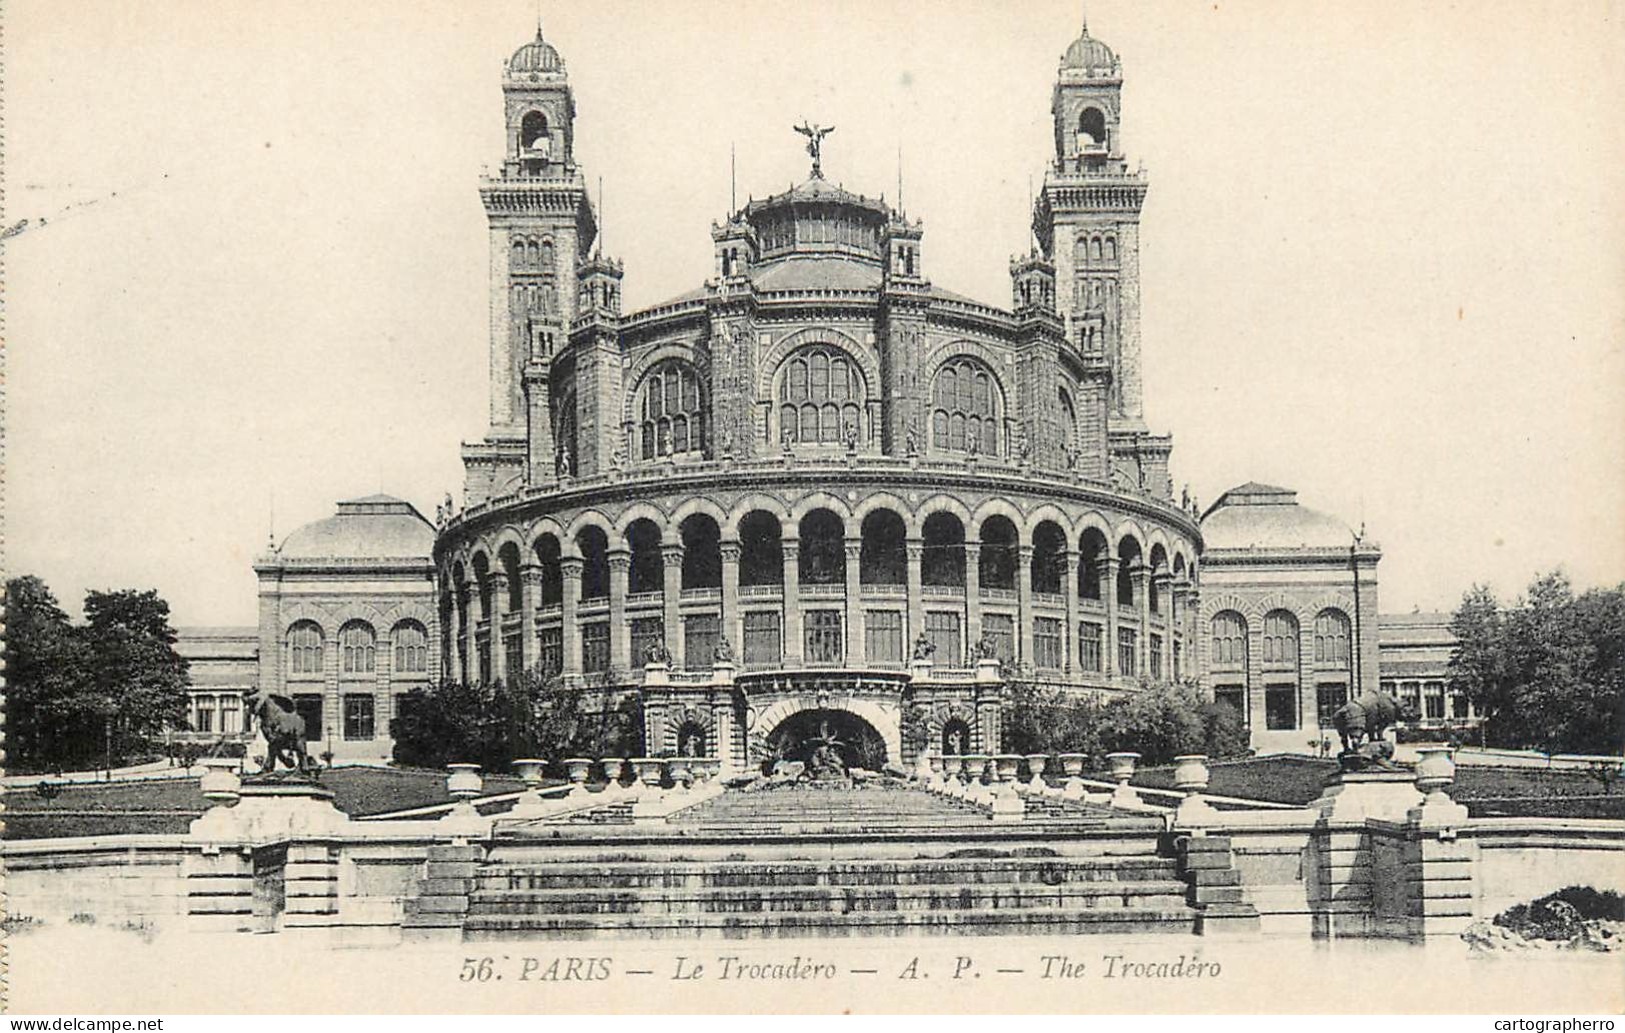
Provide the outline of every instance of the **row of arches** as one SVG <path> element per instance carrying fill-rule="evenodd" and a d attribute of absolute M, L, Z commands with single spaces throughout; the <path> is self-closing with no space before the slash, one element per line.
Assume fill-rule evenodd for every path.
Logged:
<path fill-rule="evenodd" d="M 1094 525 L 1075 533 L 1054 518 L 1037 519 L 1028 530 L 1018 514 L 990 512 L 973 519 L 949 510 L 932 511 L 913 525 L 896 509 L 878 506 L 858 515 L 818 506 L 798 515 L 753 507 L 732 520 L 715 511 L 690 512 L 674 524 L 644 514 L 618 529 L 597 521 L 583 523 L 571 533 L 554 528 L 536 533 L 527 551 L 516 538 L 499 545 L 494 558 L 484 549 L 452 564 L 447 588 L 460 597 L 478 587 L 483 612 L 490 612 L 496 572 L 505 580 L 509 613 L 519 608 L 522 568 L 533 563 L 539 568 L 542 606 L 562 600 L 565 560 L 580 561 L 580 598 L 589 600 L 609 595 L 611 552 L 625 555 L 629 594 L 665 591 L 670 570 L 683 590 L 722 587 L 724 545 L 737 555 L 739 587 L 782 585 L 790 562 L 800 585 L 847 585 L 851 558 L 860 585 L 907 585 L 912 550 L 922 586 L 1017 590 L 1023 569 L 1035 595 L 1061 595 L 1072 590 L 1081 599 L 1135 606 L 1143 593 L 1150 612 L 1162 613 L 1167 581 L 1194 580 L 1194 565 L 1159 539 L 1146 548 L 1133 531 L 1108 538 L 1108 532 Z"/>
<path fill-rule="evenodd" d="M 1092 265 L 1115 265 L 1118 261 L 1118 243 L 1115 234 L 1081 231 L 1074 244 L 1074 264 L 1080 268 Z"/>
<path fill-rule="evenodd" d="M 1265 613 L 1259 627 L 1259 667 L 1281 669 L 1297 668 L 1305 659 L 1318 668 L 1346 668 L 1351 664 L 1352 648 L 1351 624 L 1347 614 L 1338 607 L 1323 607 L 1313 617 L 1313 635 L 1307 641 L 1302 638 L 1299 617 L 1290 610 L 1278 608 Z M 1210 621 L 1209 665 L 1215 670 L 1247 670 L 1251 659 L 1251 628 L 1246 617 L 1234 608 L 1215 613 Z M 1300 645 L 1307 655 L 1300 657 Z"/>
<path fill-rule="evenodd" d="M 552 236 L 523 235 L 516 234 L 510 237 L 510 270 L 536 272 L 547 274 L 556 271 L 556 249 Z"/>
<path fill-rule="evenodd" d="M 291 677 L 320 676 L 326 674 L 330 648 L 337 649 L 337 671 L 342 677 L 376 674 L 380 648 L 393 658 L 392 672 L 404 674 L 428 674 L 430 667 L 428 630 L 420 621 L 413 619 L 400 620 L 391 627 L 387 642 L 380 647 L 376 630 L 370 622 L 357 618 L 340 625 L 332 648 L 323 627 L 315 620 L 301 619 L 290 624 L 284 636 L 284 669 Z"/>

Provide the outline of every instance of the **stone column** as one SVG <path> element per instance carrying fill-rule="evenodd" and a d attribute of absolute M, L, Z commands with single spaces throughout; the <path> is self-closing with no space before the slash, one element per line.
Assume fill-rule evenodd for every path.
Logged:
<path fill-rule="evenodd" d="M 904 639 L 904 656 L 910 655 L 913 643 L 924 630 L 923 580 L 922 573 L 924 546 L 923 540 L 910 538 L 906 542 L 907 564 L 908 623 Z"/>
<path fill-rule="evenodd" d="M 721 576 L 721 597 L 720 634 L 727 639 L 737 659 L 743 661 L 743 648 L 742 631 L 739 603 L 739 568 L 741 553 L 741 546 L 738 540 L 722 540 L 720 544 Z"/>
<path fill-rule="evenodd" d="M 861 558 L 862 538 L 847 538 L 845 542 L 845 600 L 847 617 L 846 624 L 845 661 L 848 666 L 862 667 L 867 664 L 864 614 L 861 589 Z"/>
<path fill-rule="evenodd" d="M 1078 600 L 1078 580 L 1080 551 L 1070 547 L 1065 554 L 1065 571 L 1063 575 L 1062 588 L 1066 606 L 1066 626 L 1063 631 L 1062 640 L 1063 657 L 1061 666 L 1064 672 L 1071 672 L 1080 668 L 1078 628 L 1080 620 Z"/>
<path fill-rule="evenodd" d="M 980 542 L 966 542 L 965 548 L 966 620 L 965 641 L 967 653 L 982 639 L 982 619 L 980 601 Z"/>
<path fill-rule="evenodd" d="M 505 573 L 494 572 L 490 575 L 491 593 L 491 612 L 488 623 L 492 674 L 493 681 L 507 683 L 505 640 L 503 626 L 508 600 L 508 579 Z"/>
<path fill-rule="evenodd" d="M 1120 674 L 1117 651 L 1118 625 L 1117 577 L 1121 562 L 1115 555 L 1107 555 L 1103 561 L 1102 582 L 1102 593 L 1106 614 L 1105 641 L 1103 651 L 1103 670 L 1109 679 Z"/>
<path fill-rule="evenodd" d="M 581 557 L 566 557 L 560 559 L 561 575 L 561 632 L 563 648 L 562 670 L 564 675 L 579 676 L 583 668 L 583 656 L 578 615 L 579 601 L 581 596 L 584 561 Z"/>
<path fill-rule="evenodd" d="M 608 550 L 609 582 L 610 666 L 614 671 L 632 671 L 630 652 L 630 630 L 626 616 L 626 606 L 631 558 L 630 551 L 622 546 Z"/>
<path fill-rule="evenodd" d="M 1017 621 L 1019 630 L 1020 654 L 1017 667 L 1022 670 L 1032 670 L 1034 666 L 1033 647 L 1033 629 L 1034 621 L 1031 576 L 1031 565 L 1035 547 L 1029 543 L 1020 543 L 1018 547 L 1017 578 L 1019 611 Z"/>
<path fill-rule="evenodd" d="M 1169 668 L 1170 679 L 1178 680 L 1175 675 L 1182 677 L 1192 670 L 1191 666 L 1195 658 L 1194 649 L 1194 640 L 1189 632 L 1191 623 L 1190 616 L 1189 581 L 1182 577 L 1171 585 L 1172 601 L 1170 638 L 1176 637 L 1183 646 L 1181 650 L 1181 669 L 1178 673 Z"/>
<path fill-rule="evenodd" d="M 540 657 L 540 638 L 536 623 L 537 612 L 540 607 L 543 581 L 543 570 L 539 564 L 527 563 L 520 567 L 521 591 L 521 623 L 520 634 L 523 653 L 524 665 L 527 669 L 536 666 Z"/>
<path fill-rule="evenodd" d="M 470 683 L 474 681 L 473 653 L 474 645 L 472 634 L 473 622 L 470 616 L 472 605 L 472 589 L 465 584 L 458 587 L 452 614 L 453 621 L 460 624 L 460 628 L 454 627 L 451 634 L 454 668 L 452 675 L 454 680 Z"/>
<path fill-rule="evenodd" d="M 802 630 L 801 607 L 799 584 L 799 538 L 786 537 L 781 540 L 783 571 L 783 584 L 784 642 L 782 662 L 785 667 L 799 666 L 803 662 L 804 644 Z"/>
<path fill-rule="evenodd" d="M 678 670 L 686 667 L 683 652 L 684 639 L 679 608 L 684 547 L 679 543 L 662 543 L 661 550 L 663 569 L 663 628 L 665 645 L 673 660 L 673 664 Z M 710 658 L 695 658 L 702 665 L 710 663 Z M 643 658 L 636 658 L 640 664 Z"/>
<path fill-rule="evenodd" d="M 1149 676 L 1149 594 L 1148 590 L 1149 572 L 1143 561 L 1137 561 L 1131 573 L 1140 626 L 1136 647 L 1137 655 L 1136 663 L 1138 676 Z"/>
<path fill-rule="evenodd" d="M 1162 672 L 1161 681 L 1172 682 L 1171 657 L 1173 635 L 1177 626 L 1174 615 L 1175 603 L 1170 587 L 1172 583 L 1171 575 L 1165 570 L 1160 570 L 1152 575 L 1152 582 L 1155 587 L 1164 622 L 1162 637 L 1161 656 L 1159 661 Z"/>
<path fill-rule="evenodd" d="M 471 585 L 465 610 L 467 641 L 467 679 L 470 684 L 478 684 L 481 679 L 479 659 L 478 629 L 482 616 L 483 602 L 477 583 Z"/>

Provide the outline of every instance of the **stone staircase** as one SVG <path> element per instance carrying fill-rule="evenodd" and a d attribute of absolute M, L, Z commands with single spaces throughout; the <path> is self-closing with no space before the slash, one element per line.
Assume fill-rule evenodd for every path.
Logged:
<path fill-rule="evenodd" d="M 918 829 L 988 823 L 988 813 L 970 803 L 939 797 L 907 787 L 884 784 L 851 787 L 810 784 L 784 786 L 752 792 L 729 792 L 673 814 L 671 822 L 699 830 L 758 831 L 768 834 L 790 830 L 823 829 Z"/>
<path fill-rule="evenodd" d="M 1140 854 L 1065 858 L 981 849 L 905 859 L 812 858 L 727 861 L 632 860 L 486 864 L 475 877 L 463 926 L 465 939 L 721 938 L 822 937 L 927 934 L 1036 934 L 1191 932 L 1196 917 L 1174 859 L 1156 856 L 1153 838 Z"/>

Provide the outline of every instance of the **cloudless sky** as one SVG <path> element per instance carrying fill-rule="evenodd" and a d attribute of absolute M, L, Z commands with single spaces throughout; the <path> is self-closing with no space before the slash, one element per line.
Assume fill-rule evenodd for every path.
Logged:
<path fill-rule="evenodd" d="M 254 555 L 301 523 L 331 515 L 336 500 L 386 490 L 424 509 L 462 484 L 458 442 L 483 434 L 487 407 L 487 235 L 475 179 L 502 156 L 501 62 L 536 29 L 533 0 L 155 3 L 8 0 L 5 9 L 5 223 L 31 222 L 5 244 L 7 367 L 6 572 L 41 574 L 74 613 L 86 587 L 158 587 L 181 625 L 255 621 Z M 1625 579 L 1625 158 L 1617 106 L 1625 91 L 1619 2 L 1090 2 L 1090 30 L 1123 58 L 1125 152 L 1152 177 L 1142 225 L 1143 335 L 1147 421 L 1175 435 L 1174 476 L 1206 502 L 1247 479 L 1283 484 L 1380 541 L 1382 609 L 1451 608 L 1474 580 L 1514 594 L 1537 572 L 1563 563 L 1582 585 Z M 737 144 L 739 202 L 806 177 L 802 117 L 838 126 L 825 145 L 825 174 L 853 190 L 895 200 L 901 147 L 906 209 L 925 223 L 924 269 L 940 286 L 1008 306 L 1008 256 L 1027 247 L 1028 193 L 1052 150 L 1049 105 L 1058 57 L 1079 31 L 1076 3 L 654 2 L 543 3 L 546 36 L 563 52 L 577 97 L 577 159 L 604 193 L 606 249 L 625 260 L 627 307 L 650 305 L 696 286 L 711 273 L 710 223 L 728 210 L 730 144 Z"/>

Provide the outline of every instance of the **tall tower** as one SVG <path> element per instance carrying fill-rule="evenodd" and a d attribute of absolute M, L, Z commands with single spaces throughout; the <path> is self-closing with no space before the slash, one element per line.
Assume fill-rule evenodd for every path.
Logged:
<path fill-rule="evenodd" d="M 1144 431 L 1140 350 L 1139 217 L 1148 184 L 1142 174 L 1129 171 L 1121 149 L 1120 131 L 1122 74 L 1120 60 L 1106 44 L 1089 36 L 1087 23 L 1061 59 L 1052 100 L 1055 152 L 1033 215 L 1034 229 L 1046 255 L 1054 264 L 1057 283 L 1057 306 L 1073 345 L 1081 347 L 1086 328 L 1103 327 L 1103 340 L 1097 343 L 1106 354 L 1112 375 L 1110 414 L 1114 429 Z"/>
<path fill-rule="evenodd" d="M 550 366 L 565 345 L 579 303 L 578 272 L 596 237 L 596 222 L 585 180 L 573 156 L 575 104 L 563 59 L 538 28 L 536 38 L 518 49 L 505 64 L 502 83 L 506 131 L 506 150 L 499 175 L 483 178 L 479 187 L 490 230 L 490 425 L 484 443 L 464 446 L 470 504 L 555 470 L 551 426 L 558 421 L 549 394 Z"/>

